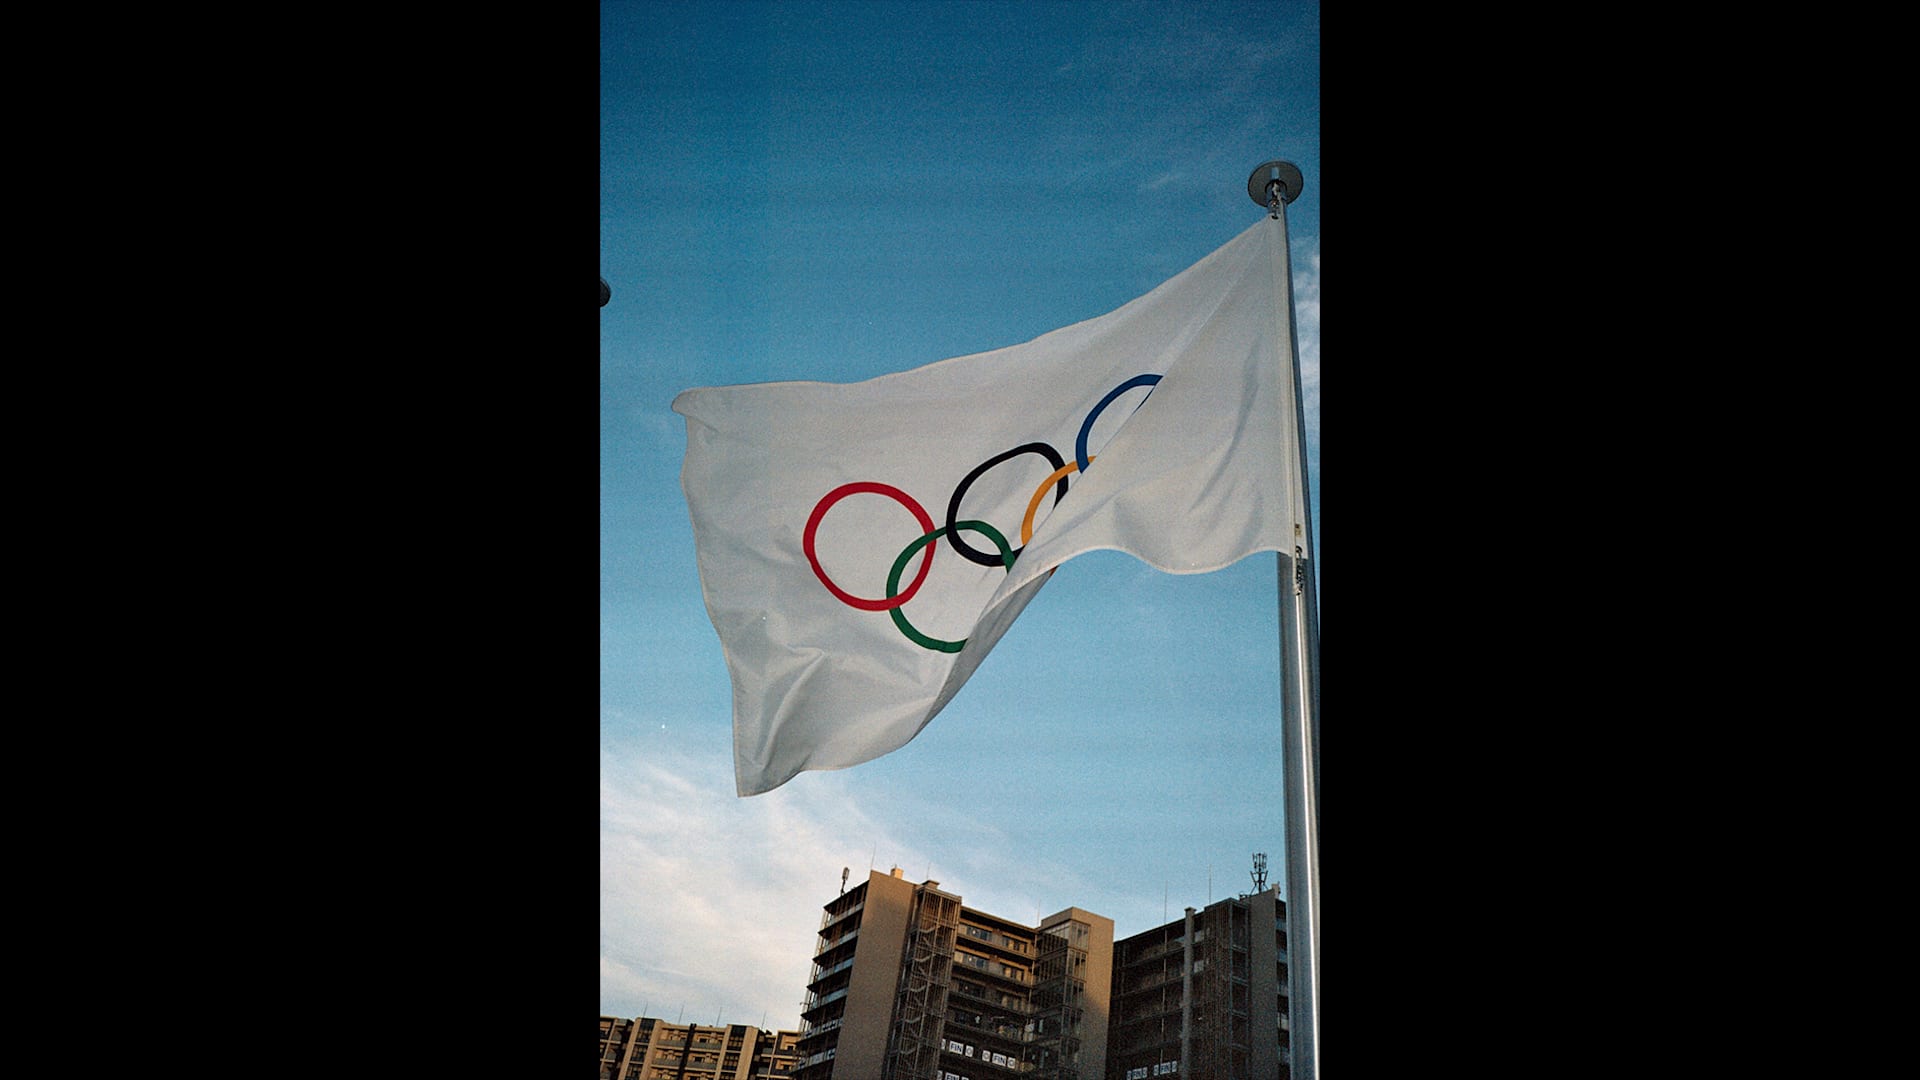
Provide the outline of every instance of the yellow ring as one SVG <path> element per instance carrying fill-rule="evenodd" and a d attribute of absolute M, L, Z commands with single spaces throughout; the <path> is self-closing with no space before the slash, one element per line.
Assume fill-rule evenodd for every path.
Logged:
<path fill-rule="evenodd" d="M 1047 477 L 1039 486 L 1030 501 L 1025 513 L 1021 529 L 1021 546 L 1024 548 L 1031 538 L 1034 522 L 1034 517 L 1038 507 L 1048 490 L 1070 473 L 1078 471 L 1078 461 L 1069 461 Z M 1088 459 L 1089 464 L 1097 458 L 1091 454 Z"/>

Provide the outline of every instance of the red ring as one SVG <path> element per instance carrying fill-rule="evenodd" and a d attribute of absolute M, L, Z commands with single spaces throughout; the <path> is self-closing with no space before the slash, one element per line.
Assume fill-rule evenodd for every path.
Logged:
<path fill-rule="evenodd" d="M 815 535 L 819 524 L 828 510 L 843 497 L 859 493 L 872 493 L 891 497 L 913 514 L 922 526 L 922 535 L 932 532 L 935 527 L 929 514 L 911 497 L 897 488 L 875 482 L 855 482 L 843 485 L 830 492 L 817 503 L 806 525 L 803 536 L 803 550 L 817 577 L 834 596 L 852 607 L 870 611 L 885 611 L 900 607 L 913 597 L 928 575 L 935 545 L 929 544 L 925 547 L 926 555 L 916 577 L 908 587 L 895 597 L 871 600 L 858 597 L 843 590 L 831 581 L 818 560 L 815 549 Z"/>

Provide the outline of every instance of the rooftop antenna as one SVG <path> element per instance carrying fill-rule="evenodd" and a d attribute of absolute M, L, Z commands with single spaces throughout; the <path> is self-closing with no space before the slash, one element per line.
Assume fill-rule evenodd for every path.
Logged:
<path fill-rule="evenodd" d="M 1255 893 L 1266 891 L 1266 876 L 1267 866 L 1265 853 L 1254 853 L 1253 858 L 1253 867 L 1252 875 Z"/>

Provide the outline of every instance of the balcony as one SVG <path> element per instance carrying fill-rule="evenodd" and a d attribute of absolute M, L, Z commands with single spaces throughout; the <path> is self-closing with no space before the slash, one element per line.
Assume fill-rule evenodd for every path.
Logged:
<path fill-rule="evenodd" d="M 864 899 L 837 913 L 831 910 L 824 911 L 819 929 L 824 930 L 832 924 L 862 911 L 864 907 Z"/>
<path fill-rule="evenodd" d="M 1167 1035 L 1156 1035 L 1136 1036 L 1130 1039 L 1123 1039 L 1116 1052 L 1117 1056 L 1129 1056 L 1153 1050 L 1177 1051 L 1181 1041 L 1177 1032 Z"/>
<path fill-rule="evenodd" d="M 855 961 L 850 957 L 830 967 L 822 969 L 817 966 L 813 976 L 809 981 L 809 985 L 816 984 L 852 966 Z"/>
<path fill-rule="evenodd" d="M 849 988 L 843 987 L 825 995 L 816 997 L 811 995 L 805 1011 L 813 1011 L 822 1006 L 845 997 Z"/>
<path fill-rule="evenodd" d="M 1183 952 L 1186 939 L 1181 937 L 1149 948 L 1127 957 L 1121 962 L 1121 966 L 1129 966 L 1148 962 L 1166 956 Z"/>
<path fill-rule="evenodd" d="M 844 1015 L 817 1025 L 803 1025 L 802 1038 L 826 1033 L 834 1030 L 842 1026 L 844 1022 Z"/>
<path fill-rule="evenodd" d="M 1029 1011 L 1017 1009 L 1008 1009 L 991 1013 L 982 1013 L 970 1008 L 955 1009 L 950 1007 L 946 1019 L 946 1027 L 950 1030 L 960 1030 L 994 1037 L 1016 1043 L 1031 1041 L 1027 1028 L 1034 1015 Z M 977 1022 L 972 1018 L 977 1014 Z"/>
<path fill-rule="evenodd" d="M 1120 990 L 1120 994 L 1130 994 L 1138 992 L 1152 990 L 1181 982 L 1183 977 L 1183 971 L 1176 966 L 1159 971 L 1142 974 L 1130 972 L 1124 974 Z"/>
<path fill-rule="evenodd" d="M 1161 1018 L 1181 1011 L 1181 999 L 1178 993 L 1127 998 L 1119 1003 L 1118 1009 L 1123 1011 L 1127 1023 Z"/>
<path fill-rule="evenodd" d="M 861 930 L 856 926 L 843 933 L 825 940 L 816 953 L 825 953 L 842 944 L 856 938 Z M 822 931 L 823 939 L 826 931 Z"/>
<path fill-rule="evenodd" d="M 829 1005 L 846 997 L 848 991 L 845 987 L 824 996 L 816 997 L 810 994 L 802 1011 L 802 1019 L 807 1019 Z"/>
<path fill-rule="evenodd" d="M 1002 962 L 956 950 L 953 955 L 954 969 L 974 976 L 998 979 L 1024 986 L 1031 986 L 1034 981 L 1032 971 L 1007 965 Z"/>
<path fill-rule="evenodd" d="M 963 923 L 958 928 L 957 940 L 964 943 L 970 947 L 993 951 L 1015 957 L 1031 963 L 1036 954 L 1035 944 L 1029 941 L 1013 938 L 1008 935 Z"/>

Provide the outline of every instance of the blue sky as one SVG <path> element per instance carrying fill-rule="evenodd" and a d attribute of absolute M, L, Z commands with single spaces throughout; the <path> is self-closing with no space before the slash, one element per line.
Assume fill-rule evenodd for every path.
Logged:
<path fill-rule="evenodd" d="M 948 708 L 903 750 L 846 771 L 808 773 L 750 800 L 733 795 L 729 677 L 701 595 L 679 473 L 686 431 L 668 403 L 687 387 L 796 379 L 849 382 L 1020 342 L 1122 306 L 1239 234 L 1261 214 L 1245 191 L 1253 167 L 1279 157 L 1302 168 L 1306 192 L 1287 211 L 1309 428 L 1315 531 L 1319 531 L 1319 11 L 1316 3 L 801 3 L 625 1 L 600 5 L 600 273 L 614 293 L 600 313 L 600 657 L 601 1012 L 796 1028 L 820 906 L 838 892 L 842 867 L 936 878 L 972 906 L 1030 921 L 1071 905 L 1110 916 L 1122 936 L 1251 887 L 1252 853 L 1267 853 L 1270 883 L 1283 875 L 1275 565 L 1264 553 L 1211 575 L 1164 575 L 1121 553 L 1095 552 L 1065 563 Z"/>

